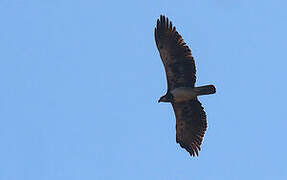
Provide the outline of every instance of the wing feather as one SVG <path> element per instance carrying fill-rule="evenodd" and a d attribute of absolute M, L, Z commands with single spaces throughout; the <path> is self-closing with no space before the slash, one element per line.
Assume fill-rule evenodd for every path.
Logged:
<path fill-rule="evenodd" d="M 172 23 L 169 19 L 164 16 L 160 16 L 160 19 L 157 20 L 157 25 L 155 29 L 155 38 L 157 47 L 160 53 L 161 58 L 165 68 L 167 79 L 168 85 L 168 89 L 171 90 L 178 87 L 194 87 L 196 79 L 196 69 L 195 64 L 190 48 L 186 44 L 182 37 L 176 30 Z"/>
<path fill-rule="evenodd" d="M 173 107 L 176 117 L 176 142 L 180 144 L 181 147 L 186 149 L 190 154 L 192 156 L 198 156 L 199 151 L 201 150 L 201 146 L 207 126 L 207 122 L 206 115 L 204 109 L 198 100 L 197 98 L 195 99 L 178 103 L 172 103 Z"/>

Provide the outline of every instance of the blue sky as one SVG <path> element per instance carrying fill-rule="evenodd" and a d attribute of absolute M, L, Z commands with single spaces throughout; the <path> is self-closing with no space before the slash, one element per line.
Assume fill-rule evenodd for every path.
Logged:
<path fill-rule="evenodd" d="M 287 2 L 282 0 L 229 1 L 225 0 L 143 1 L 126 0 L 120 1 L 100 1 L 84 0 L 80 1 L 56 0 L 47 1 L 25 0 L 1 0 L 0 5 L 0 80 L 1 84 L 0 93 L 0 180 L 58 180 L 145 179 L 158 179 L 169 180 L 182 179 L 215 180 L 270 179 L 283 180 L 287 179 L 286 110 L 286 82 Z M 158 98 L 166 92 L 166 79 L 163 66 L 156 48 L 153 34 L 156 20 L 161 13 L 168 16 L 191 48 L 197 64 L 197 85 L 216 84 L 218 94 L 200 97 L 208 116 L 208 128 L 199 157 L 193 158 L 175 142 L 175 118 L 170 104 L 157 104 Z"/>

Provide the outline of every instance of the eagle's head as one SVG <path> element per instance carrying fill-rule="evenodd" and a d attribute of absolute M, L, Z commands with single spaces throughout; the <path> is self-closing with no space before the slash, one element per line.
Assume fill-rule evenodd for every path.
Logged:
<path fill-rule="evenodd" d="M 174 102 L 174 99 L 172 94 L 168 92 L 167 94 L 161 97 L 158 101 L 158 103 L 163 102 L 172 102 L 170 103 Z"/>

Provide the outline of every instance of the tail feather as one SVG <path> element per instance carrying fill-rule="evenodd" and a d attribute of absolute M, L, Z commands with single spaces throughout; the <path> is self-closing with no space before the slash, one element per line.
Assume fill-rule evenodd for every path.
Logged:
<path fill-rule="evenodd" d="M 197 93 L 198 97 L 200 95 L 205 95 L 212 94 L 216 93 L 216 89 L 214 85 L 205 85 L 207 86 L 202 86 L 196 87 L 194 88 L 196 93 Z"/>

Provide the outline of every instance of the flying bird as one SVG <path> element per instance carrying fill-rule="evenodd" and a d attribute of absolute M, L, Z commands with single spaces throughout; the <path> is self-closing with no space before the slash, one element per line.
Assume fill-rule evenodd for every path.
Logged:
<path fill-rule="evenodd" d="M 195 87 L 196 77 L 196 69 L 195 62 L 190 49 L 186 44 L 181 35 L 177 31 L 167 17 L 161 15 L 157 22 L 155 30 L 155 39 L 158 50 L 165 69 L 167 80 L 168 89 L 166 94 L 159 99 L 158 102 L 168 102 L 172 104 L 176 119 L 176 142 L 180 144 L 180 146 L 188 151 L 191 156 L 198 156 L 199 151 L 201 150 L 201 146 L 207 127 L 207 121 L 206 114 L 197 96 L 213 94 L 217 91 L 214 85 L 208 85 Z"/>

